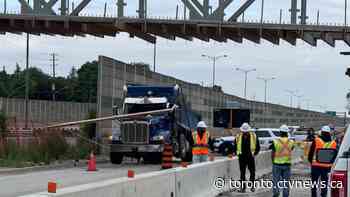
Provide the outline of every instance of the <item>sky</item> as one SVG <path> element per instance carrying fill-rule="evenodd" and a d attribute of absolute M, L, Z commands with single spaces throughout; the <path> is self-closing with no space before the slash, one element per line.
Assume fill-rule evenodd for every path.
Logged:
<path fill-rule="evenodd" d="M 338 55 L 340 51 L 348 51 L 350 47 L 341 41 L 337 42 L 335 48 L 330 47 L 322 41 L 318 41 L 317 47 L 312 47 L 301 41 L 297 41 L 297 46 L 293 46 L 283 41 L 277 46 L 265 41 L 260 44 L 256 44 L 246 40 L 241 44 L 230 41 L 226 43 L 219 43 L 212 40 L 208 43 L 197 40 L 192 42 L 179 39 L 171 41 L 158 38 L 157 49 L 157 72 L 174 76 L 180 79 L 209 86 L 212 82 L 212 64 L 208 59 L 201 57 L 202 54 L 213 55 L 225 55 L 229 57 L 221 59 L 217 62 L 216 75 L 216 84 L 221 86 L 225 92 L 243 97 L 244 83 L 244 75 L 234 69 L 238 67 L 246 69 L 254 68 L 258 71 L 248 74 L 248 80 L 247 95 L 249 99 L 264 101 L 264 83 L 256 77 L 275 77 L 276 79 L 268 83 L 267 94 L 268 102 L 290 106 L 290 96 L 285 90 L 297 91 L 300 98 L 301 107 L 306 109 L 309 99 L 309 109 L 321 111 L 328 110 L 345 111 L 346 101 L 345 97 L 349 89 L 349 80 L 345 75 L 345 71 L 350 63 L 350 57 Z M 30 36 L 30 65 L 38 67 L 48 74 L 52 71 L 49 53 L 58 53 L 58 61 L 57 74 L 63 76 L 67 75 L 73 66 L 77 68 L 87 61 L 96 60 L 99 55 L 103 55 L 127 62 L 144 62 L 153 65 L 153 45 L 137 38 L 131 38 L 123 32 L 114 38 L 77 37 L 69 38 L 57 36 Z M 0 66 L 5 65 L 7 72 L 13 72 L 17 61 L 23 69 L 25 64 L 26 35 L 5 34 L 0 36 Z M 317 10 L 320 14 L 320 23 L 329 24 L 344 24 L 344 0 L 309 0 L 308 9 L 309 23 L 316 23 Z M 175 17 L 176 5 L 179 5 L 180 13 L 183 13 L 183 6 L 180 0 L 148 0 L 148 12 L 150 17 Z M 288 24 L 290 17 L 288 11 L 291 1 L 265 0 L 264 20 L 271 21 L 279 21 L 280 8 L 283 14 L 282 20 Z M 107 12 L 110 17 L 116 15 L 115 0 L 93 0 L 83 12 L 82 15 L 102 15 L 105 1 L 107 3 Z M 260 20 L 261 0 L 257 0 L 245 13 L 245 20 L 253 21 Z M 128 0 L 127 4 L 126 16 L 136 16 L 137 0 Z M 12 13 L 19 12 L 19 3 L 15 0 L 7 0 L 8 11 Z M 230 16 L 244 1 L 236 0 L 226 11 L 226 17 Z M 4 0 L 0 0 L 0 13 L 3 12 L 3 6 Z M 218 0 L 212 0 L 211 5 L 216 8 Z M 294 97 L 292 104 L 296 107 L 298 98 Z M 75 0 L 75 4 L 81 1 Z M 58 10 L 58 5 L 54 8 Z"/>

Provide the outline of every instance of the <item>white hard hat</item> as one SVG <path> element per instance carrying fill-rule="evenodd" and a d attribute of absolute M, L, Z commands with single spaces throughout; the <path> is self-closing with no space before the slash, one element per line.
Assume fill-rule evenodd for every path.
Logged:
<path fill-rule="evenodd" d="M 198 121 L 197 128 L 207 128 L 207 126 L 205 122 L 204 121 L 200 121 L 199 123 Z"/>
<path fill-rule="evenodd" d="M 287 125 L 283 125 L 279 128 L 280 132 L 287 132 L 288 134 L 289 130 L 289 127 Z"/>
<path fill-rule="evenodd" d="M 240 128 L 241 131 L 243 132 L 247 132 L 251 130 L 251 128 L 249 124 L 247 123 L 243 123 L 241 127 Z"/>
<path fill-rule="evenodd" d="M 323 126 L 321 129 L 322 132 L 326 132 L 330 133 L 331 131 L 330 127 L 328 126 Z"/>

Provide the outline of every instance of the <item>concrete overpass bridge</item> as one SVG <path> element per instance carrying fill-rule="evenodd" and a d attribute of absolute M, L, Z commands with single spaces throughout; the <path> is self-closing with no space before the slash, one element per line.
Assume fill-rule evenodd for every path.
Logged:
<path fill-rule="evenodd" d="M 130 37 L 137 37 L 152 43 L 156 43 L 156 38 L 160 37 L 172 40 L 179 38 L 191 41 L 195 38 L 204 41 L 214 40 L 220 42 L 226 42 L 229 40 L 240 43 L 245 39 L 256 43 L 260 43 L 262 39 L 266 40 L 274 44 L 278 45 L 281 39 L 286 41 L 292 45 L 296 45 L 296 41 L 300 39 L 312 46 L 317 46 L 317 41 L 321 40 L 334 48 L 336 40 L 341 40 L 350 46 L 350 36 L 349 32 L 350 28 L 347 24 L 345 8 L 345 19 L 342 25 L 324 25 L 319 23 L 319 17 L 315 23 L 307 21 L 307 0 L 301 0 L 301 6 L 299 10 L 297 0 L 291 0 L 290 17 L 288 24 L 282 22 L 281 15 L 279 22 L 275 23 L 268 22 L 269 19 L 264 18 L 264 0 L 262 0 L 260 18 L 255 21 L 248 21 L 244 19 L 244 14 L 257 0 L 247 0 L 231 14 L 227 14 L 227 8 L 234 3 L 233 0 L 220 0 L 218 6 L 215 8 L 211 5 L 209 0 L 205 0 L 201 3 L 196 0 L 184 0 L 178 1 L 184 5 L 184 12 L 181 18 L 179 14 L 179 6 L 176 7 L 176 16 L 173 18 L 168 17 L 162 18 L 149 18 L 147 10 L 147 0 L 139 0 L 138 5 L 137 16 L 133 17 L 125 16 L 124 10 L 127 5 L 124 0 L 118 0 L 116 5 L 118 12 L 116 17 L 108 17 L 107 8 L 107 3 L 102 16 L 83 16 L 82 12 L 94 0 L 82 0 L 76 7 L 73 3 L 71 7 L 68 0 L 52 0 L 48 1 L 42 0 L 33 0 L 28 3 L 24 0 L 17 0 L 22 9 L 16 14 L 8 14 L 6 0 L 4 0 L 4 11 L 0 16 L 0 33 L 17 33 L 15 34 L 28 33 L 38 35 L 42 34 L 68 36 L 81 36 L 90 35 L 99 37 L 110 36 L 115 36 L 121 32 L 129 33 Z M 60 1 L 60 7 L 57 12 L 53 7 Z M 300 10 L 300 14 L 298 22 L 298 13 Z"/>
<path fill-rule="evenodd" d="M 0 15 L 0 31 L 2 34 L 9 33 L 21 34 L 23 32 L 38 35 L 42 34 L 68 36 L 81 36 L 90 35 L 99 37 L 110 36 L 115 36 L 121 32 L 129 33 L 130 37 L 137 37 L 152 43 L 156 43 L 156 37 L 160 37 L 172 40 L 179 38 L 191 41 L 195 38 L 204 41 L 214 40 L 220 42 L 226 42 L 229 40 L 240 43 L 245 39 L 259 44 L 262 38 L 274 44 L 278 45 L 282 39 L 295 46 L 298 38 L 313 46 L 317 46 L 317 40 L 322 40 L 334 48 L 336 40 L 341 40 L 350 46 L 350 27 L 344 26 L 314 25 L 286 24 L 263 23 L 245 22 L 223 22 L 204 20 L 149 19 L 122 17 L 118 18 L 96 17 L 74 16 L 54 16 L 32 15 L 7 15 Z"/>

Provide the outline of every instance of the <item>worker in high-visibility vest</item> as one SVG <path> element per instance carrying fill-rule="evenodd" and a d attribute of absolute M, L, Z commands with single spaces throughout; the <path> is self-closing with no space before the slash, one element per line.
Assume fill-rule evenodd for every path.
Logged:
<path fill-rule="evenodd" d="M 320 136 L 316 137 L 311 146 L 310 151 L 308 157 L 308 159 L 311 164 L 311 178 L 313 183 L 317 183 L 319 180 L 327 186 L 328 184 L 328 173 L 329 173 L 331 169 L 336 156 L 335 154 L 334 157 L 330 163 L 319 163 L 316 158 L 317 158 L 317 155 L 321 149 L 331 149 L 336 150 L 337 144 L 335 140 L 332 140 L 331 129 L 329 126 L 323 126 L 321 130 L 321 132 Z M 326 197 L 327 195 L 327 187 L 320 187 L 321 189 L 321 195 L 322 197 Z M 316 185 L 311 188 L 312 197 L 317 197 L 317 189 Z M 319 185 L 317 186 L 321 186 L 323 185 Z"/>
<path fill-rule="evenodd" d="M 197 163 L 206 162 L 208 159 L 209 150 L 209 146 L 210 136 L 209 131 L 207 131 L 207 126 L 205 122 L 204 121 L 200 121 L 197 125 L 197 129 L 196 131 L 192 133 L 193 141 L 192 151 L 193 159 L 193 163 Z"/>
<path fill-rule="evenodd" d="M 279 130 L 280 130 L 280 138 L 273 140 L 273 142 L 270 148 L 272 149 L 272 160 L 273 166 L 272 170 L 273 180 L 273 197 L 279 197 L 280 195 L 280 190 L 283 190 L 283 197 L 288 197 L 289 195 L 289 185 L 287 184 L 284 185 L 278 184 L 279 182 L 286 183 L 288 183 L 284 181 L 288 181 L 290 180 L 291 172 L 292 156 L 292 152 L 294 147 L 294 141 L 289 139 L 288 137 L 289 129 L 287 125 L 282 125 Z"/>
<path fill-rule="evenodd" d="M 258 138 L 254 132 L 252 130 L 249 124 L 244 122 L 240 128 L 241 133 L 240 131 L 235 138 L 234 144 L 233 151 L 238 157 L 240 170 L 240 177 L 241 183 L 243 183 L 246 179 L 246 170 L 247 166 L 250 172 L 250 181 L 253 183 L 255 180 L 255 159 L 254 157 L 258 154 L 260 150 L 260 146 Z M 246 185 L 242 184 L 240 192 L 244 193 L 246 189 Z M 254 193 L 255 189 L 253 186 L 250 190 Z M 255 184 L 251 184 L 252 186 Z"/>

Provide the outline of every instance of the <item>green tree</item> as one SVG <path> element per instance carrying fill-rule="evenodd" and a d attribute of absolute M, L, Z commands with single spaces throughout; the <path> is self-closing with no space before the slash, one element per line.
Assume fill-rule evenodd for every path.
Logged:
<path fill-rule="evenodd" d="M 8 132 L 7 127 L 7 119 L 6 114 L 2 111 L 0 111 L 0 137 L 3 138 L 5 137 L 7 132 Z"/>
<path fill-rule="evenodd" d="M 97 60 L 92 62 L 88 62 L 83 65 L 82 66 L 78 71 L 78 85 L 79 89 L 75 92 L 75 98 L 77 98 L 77 101 L 84 102 L 90 102 L 92 103 L 97 101 L 97 90 L 98 70 L 98 64 Z"/>

